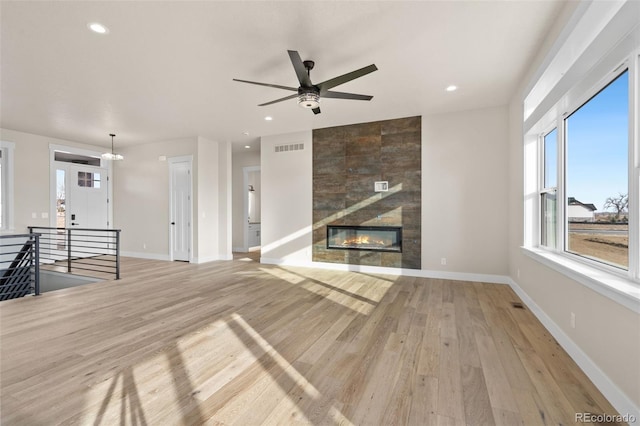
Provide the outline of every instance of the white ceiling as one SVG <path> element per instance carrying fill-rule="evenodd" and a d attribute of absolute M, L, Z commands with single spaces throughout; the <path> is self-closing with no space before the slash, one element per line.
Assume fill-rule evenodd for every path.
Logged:
<path fill-rule="evenodd" d="M 0 127 L 96 145 L 110 146 L 109 132 L 116 133 L 116 146 L 185 137 L 202 136 L 215 141 L 231 141 L 238 146 L 256 142 L 259 136 L 353 123 L 506 104 L 563 3 L 558 1 L 510 1 L 346 2 L 342 1 L 172 2 L 5 2 L 0 3 L 1 36 Z M 372 102 L 322 99 L 320 116 L 298 107 L 295 99 L 265 107 L 256 105 L 291 94 L 282 90 L 233 82 L 237 78 L 297 87 L 297 81 L 286 50 L 298 50 L 302 58 L 317 62 L 310 78 L 317 83 L 374 63 L 380 70 L 333 90 L 374 95 Z M 97 35 L 86 28 L 89 22 L 100 22 L 111 30 L 107 35 Z M 451 83 L 460 87 L 452 94 L 444 90 Z M 274 118 L 270 123 L 263 120 L 268 114 Z"/>

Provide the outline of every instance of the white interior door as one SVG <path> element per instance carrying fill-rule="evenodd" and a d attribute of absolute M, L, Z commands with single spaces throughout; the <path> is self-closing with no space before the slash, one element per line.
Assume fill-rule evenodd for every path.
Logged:
<path fill-rule="evenodd" d="M 108 174 L 107 169 L 94 166 L 78 165 L 73 164 L 66 167 L 66 219 L 65 227 L 72 229 L 76 228 L 105 229 L 109 228 L 108 215 L 109 208 L 108 203 Z M 99 254 L 110 254 L 110 247 L 105 245 L 104 234 L 99 231 L 83 231 L 76 231 L 72 237 L 72 256 L 78 258 L 95 256 Z M 67 256 L 66 235 L 64 231 L 59 237 L 61 242 L 58 247 L 63 250 L 62 256 Z"/>
<path fill-rule="evenodd" d="M 66 226 L 73 228 L 91 228 L 104 229 L 108 228 L 108 198 L 107 169 L 98 167 L 74 165 L 68 167 L 68 173 L 66 195 Z"/>
<path fill-rule="evenodd" d="M 184 161 L 170 161 L 170 233 L 171 255 L 171 260 L 190 261 L 190 256 L 191 234 L 190 230 L 191 220 L 191 161 L 188 160 Z"/>

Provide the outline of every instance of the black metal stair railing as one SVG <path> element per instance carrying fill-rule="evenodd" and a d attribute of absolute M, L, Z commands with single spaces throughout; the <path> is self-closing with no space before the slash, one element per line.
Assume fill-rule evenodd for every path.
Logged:
<path fill-rule="evenodd" d="M 70 228 L 41 227 L 29 226 L 29 233 L 40 233 L 40 262 L 44 268 L 71 274 L 88 275 L 105 278 L 115 275 L 115 279 L 120 279 L 120 229 Z"/>
<path fill-rule="evenodd" d="M 40 243 L 40 235 L 36 233 L 31 234 L 5 235 L 0 235 L 0 301 L 22 297 L 31 294 L 40 295 L 39 247 Z"/>

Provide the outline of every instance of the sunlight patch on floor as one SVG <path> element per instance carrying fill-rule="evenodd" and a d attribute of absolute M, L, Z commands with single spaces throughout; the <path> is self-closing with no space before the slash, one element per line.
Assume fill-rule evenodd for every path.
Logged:
<path fill-rule="evenodd" d="M 177 401 L 172 393 L 165 393 L 164 390 L 173 388 L 172 376 L 168 374 L 169 366 L 168 360 L 163 354 L 159 355 L 135 367 L 126 367 L 119 370 L 111 378 L 91 386 L 86 396 L 85 409 L 93 417 L 84 419 L 79 423 L 86 424 L 102 425 L 125 424 L 147 424 L 145 412 L 156 411 L 168 407 L 177 408 Z M 138 383 L 136 376 L 154 378 L 144 383 Z M 144 401 L 144 411 L 141 405 Z"/>
<path fill-rule="evenodd" d="M 235 379 L 257 360 L 251 352 L 246 350 L 244 343 L 238 338 L 230 327 L 227 320 L 223 326 L 213 335 L 205 335 L 205 341 L 199 341 L 196 336 L 183 340 L 179 344 L 187 360 L 186 368 L 190 376 L 199 378 L 199 382 L 195 383 L 194 395 L 196 399 L 202 401 L 206 400 Z"/>
<path fill-rule="evenodd" d="M 325 405 L 328 401 L 306 377 L 302 374 L 250 325 L 239 315 L 235 313 L 232 316 L 233 321 L 241 328 L 242 332 L 252 340 L 251 345 L 255 344 L 276 363 L 279 368 L 269 370 L 272 378 L 259 397 L 261 401 L 264 397 L 274 404 L 268 415 L 260 420 L 263 424 L 274 424 L 281 422 L 283 418 L 289 418 L 292 424 L 314 424 L 309 417 L 310 411 L 299 405 L 302 401 L 311 401 L 315 407 Z M 337 407 L 330 404 L 328 408 L 330 417 L 341 422 L 335 424 L 352 424 L 341 413 Z M 250 413 L 239 420 L 241 424 L 247 420 L 250 424 L 257 419 Z M 282 383 L 286 384 L 283 389 Z"/>
<path fill-rule="evenodd" d="M 315 279 L 310 279 L 302 275 L 284 270 L 279 268 L 261 268 L 262 271 L 297 286 L 302 289 L 321 296 L 328 300 L 358 313 L 367 315 L 375 308 L 376 302 L 342 289 L 334 285 Z M 354 298 L 359 300 L 354 303 L 353 300 L 348 300 Z"/>
<path fill-rule="evenodd" d="M 306 378 L 301 374 L 283 357 L 279 353 L 276 349 L 272 346 L 239 315 L 234 312 L 231 316 L 234 321 L 243 329 L 245 333 L 255 341 L 265 353 L 272 357 L 279 366 L 297 383 L 301 385 L 308 396 L 314 398 L 318 398 L 320 394 Z"/>
<path fill-rule="evenodd" d="M 274 268 L 263 268 L 265 267 L 259 269 L 265 273 L 269 274 L 275 277 L 286 281 L 292 284 L 298 284 L 304 281 L 306 279 L 295 274 L 291 273 L 279 268 L 278 269 Z"/>
<path fill-rule="evenodd" d="M 92 423 L 96 425 L 127 424 L 147 424 L 145 412 L 156 416 L 162 413 L 167 413 L 167 418 L 174 418 L 178 412 L 186 416 L 190 413 L 198 411 L 198 398 L 203 390 L 211 394 L 212 381 L 216 383 L 216 389 L 236 376 L 225 377 L 224 373 L 230 367 L 224 363 L 229 360 L 229 353 L 246 353 L 243 344 L 237 339 L 233 340 L 234 336 L 225 321 L 220 320 L 176 340 L 165 346 L 154 355 L 134 365 L 125 366 L 113 371 L 113 376 L 95 385 L 91 385 L 86 397 L 85 411 L 98 414 L 92 419 L 84 419 L 82 423 Z M 203 379 L 211 377 L 206 384 L 200 383 Z M 221 370 L 218 374 L 210 375 L 217 369 Z M 249 353 L 250 362 L 256 361 Z M 137 377 L 145 378 L 142 383 Z"/>
<path fill-rule="evenodd" d="M 394 284 L 394 280 L 367 275 L 367 283 L 366 287 L 358 286 L 359 273 L 350 273 L 348 281 L 332 282 L 320 279 L 318 274 L 311 276 L 306 275 L 298 269 L 288 268 L 283 268 L 303 281 L 301 288 L 314 293 L 322 295 L 329 300 L 362 314 L 368 315 L 378 304 L 384 297 L 388 291 Z M 359 300 L 355 305 L 347 298 Z M 330 294 L 325 294 L 327 289 L 331 290 Z M 375 281 L 370 281 L 372 277 Z"/>

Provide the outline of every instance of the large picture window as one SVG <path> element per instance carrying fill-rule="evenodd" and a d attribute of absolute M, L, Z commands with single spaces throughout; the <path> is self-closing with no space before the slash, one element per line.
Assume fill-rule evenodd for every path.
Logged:
<path fill-rule="evenodd" d="M 629 167 L 635 148 L 635 141 L 631 138 L 637 125 L 630 113 L 633 109 L 630 94 L 630 67 L 625 64 L 593 88 L 591 93 L 586 93 L 585 100 L 568 111 L 553 117 L 551 130 L 541 133 L 538 139 L 538 246 L 559 253 L 619 272 L 630 271 L 633 278 L 637 280 L 640 260 L 637 252 L 629 248 L 640 243 L 640 235 L 630 235 L 629 228 L 634 229 L 639 219 L 637 212 L 630 211 L 630 205 L 638 205 L 638 187 L 631 184 L 637 171 Z"/>
<path fill-rule="evenodd" d="M 640 28 L 637 19 L 640 2 L 580 2 L 573 15 L 574 20 L 556 40 L 538 69 L 531 70 L 531 80 L 527 82 L 522 101 L 523 204 L 522 253 L 535 261 L 636 312 L 640 312 Z"/>

